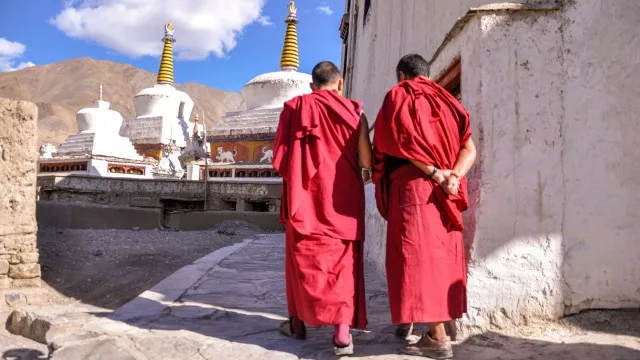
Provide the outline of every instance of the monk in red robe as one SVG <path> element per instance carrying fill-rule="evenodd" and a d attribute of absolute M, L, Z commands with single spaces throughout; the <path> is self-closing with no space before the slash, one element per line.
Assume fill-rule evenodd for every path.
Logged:
<path fill-rule="evenodd" d="M 371 168 L 372 154 L 367 121 L 360 102 L 347 99 L 342 96 L 343 80 L 339 70 L 332 62 L 321 62 L 312 70 L 312 93 L 297 97 L 285 103 L 281 116 L 274 145 L 274 167 L 284 180 L 281 202 L 281 219 L 286 229 L 286 292 L 290 319 L 281 324 L 281 332 L 288 337 L 306 339 L 306 324 L 316 327 L 328 325 L 336 326 L 333 344 L 335 355 L 348 355 L 354 353 L 349 327 L 361 329 L 367 326 L 364 286 L 363 258 L 364 222 L 365 203 L 362 170 Z"/>
<path fill-rule="evenodd" d="M 452 358 L 451 340 L 447 335 L 444 323 L 462 316 L 466 311 L 466 265 L 462 231 L 463 227 L 462 213 L 468 206 L 467 192 L 465 175 L 475 161 L 476 151 L 472 140 L 468 113 L 455 97 L 426 77 L 429 65 L 421 55 L 410 54 L 402 58 L 397 67 L 398 84 L 388 92 L 374 126 L 374 169 L 373 180 L 376 186 L 376 199 L 379 211 L 388 222 L 387 237 L 386 268 L 392 323 L 399 325 L 396 335 L 404 336 L 413 323 L 429 323 L 429 330 L 418 343 L 402 348 L 403 353 L 439 359 Z"/>

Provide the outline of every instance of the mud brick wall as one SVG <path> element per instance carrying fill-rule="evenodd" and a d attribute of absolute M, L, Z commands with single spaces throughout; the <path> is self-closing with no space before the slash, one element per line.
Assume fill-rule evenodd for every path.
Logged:
<path fill-rule="evenodd" d="M 36 201 L 36 169 L 38 157 L 37 134 L 37 108 L 35 104 L 27 102 L 4 99 L 0 98 L 0 261 L 0 288 L 40 286 L 41 274 L 37 244 Z"/>

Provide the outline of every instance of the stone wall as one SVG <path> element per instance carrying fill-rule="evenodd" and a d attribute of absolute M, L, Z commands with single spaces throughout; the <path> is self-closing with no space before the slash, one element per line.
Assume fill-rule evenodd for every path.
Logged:
<path fill-rule="evenodd" d="M 36 219 L 36 165 L 38 157 L 37 144 L 37 108 L 35 104 L 4 99 L 0 99 L 0 160 L 0 230 L 0 288 L 40 286 L 40 275 L 39 256 L 36 241 L 37 228 Z"/>
<path fill-rule="evenodd" d="M 106 178 L 76 175 L 61 176 L 48 175 L 38 177 L 38 192 L 40 201 L 60 201 L 149 208 L 158 208 L 172 210 L 187 209 L 196 210 L 203 210 L 204 194 L 204 181 L 183 181 L 179 180 L 151 179 Z M 264 181 L 257 179 L 231 179 L 227 181 L 210 181 L 208 187 L 207 210 L 227 210 L 250 211 L 255 204 L 256 211 L 265 211 L 264 206 L 268 207 L 267 212 L 278 212 L 280 208 L 280 195 L 282 184 L 275 179 L 268 179 Z M 263 207 L 257 210 L 258 204 Z"/>
<path fill-rule="evenodd" d="M 394 85 L 394 65 L 403 53 L 417 52 L 432 60 L 431 73 L 435 78 L 459 55 L 462 61 L 462 101 L 471 114 L 474 139 L 478 147 L 478 160 L 469 175 L 471 208 L 465 215 L 465 241 L 469 249 L 469 315 L 462 323 L 474 331 L 525 324 L 535 318 L 550 319 L 586 309 L 640 307 L 640 292 L 637 281 L 640 277 L 640 249 L 637 245 L 639 193 L 638 168 L 632 164 L 640 163 L 640 125 L 638 96 L 640 41 L 635 35 L 640 3 L 630 0 L 607 4 L 598 0 L 558 2 L 540 2 L 541 6 L 506 11 L 501 4 L 466 13 L 457 2 L 408 2 L 408 7 L 396 8 L 385 2 L 373 2 L 370 17 L 364 30 L 358 27 L 354 74 L 351 96 L 364 101 L 368 112 L 375 114 L 387 89 Z M 378 215 L 373 198 L 373 186 L 368 186 L 366 257 L 384 273 L 385 223 Z M 441 42 L 450 28 L 456 30 L 446 43 Z M 433 28 L 444 21 L 450 24 L 448 29 Z M 429 21 L 418 21 L 413 18 L 421 17 Z"/>

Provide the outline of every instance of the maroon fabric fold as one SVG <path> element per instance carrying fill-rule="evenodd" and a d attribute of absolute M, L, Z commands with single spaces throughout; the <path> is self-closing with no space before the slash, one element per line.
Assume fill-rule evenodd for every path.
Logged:
<path fill-rule="evenodd" d="M 383 217 L 387 218 L 388 212 L 389 170 L 387 165 L 388 160 L 393 158 L 417 161 L 443 169 L 450 169 L 454 166 L 461 148 L 471 136 L 471 131 L 468 113 L 457 99 L 437 84 L 423 76 L 399 83 L 388 92 L 376 120 L 374 138 L 374 167 L 373 180 L 376 186 L 376 199 L 379 211 Z M 451 221 L 452 229 L 463 229 L 462 212 L 468 208 L 468 200 L 466 179 L 462 179 L 458 195 L 449 197 L 441 188 L 434 189 L 435 196 Z"/>
<path fill-rule="evenodd" d="M 357 158 L 357 139 L 362 107 L 362 103 L 344 98 L 335 91 L 319 90 L 307 95 L 300 96 L 286 102 L 282 111 L 274 145 L 274 155 L 273 166 L 283 179 L 283 187 L 281 207 L 281 221 L 290 224 L 299 234 L 327 236 L 344 240 L 362 240 L 364 236 L 364 195 L 362 178 Z"/>

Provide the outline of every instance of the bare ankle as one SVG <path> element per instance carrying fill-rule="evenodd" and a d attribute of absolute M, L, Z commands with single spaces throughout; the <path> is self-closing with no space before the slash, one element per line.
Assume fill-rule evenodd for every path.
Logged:
<path fill-rule="evenodd" d="M 444 324 L 445 323 L 432 323 L 429 327 L 429 334 L 432 339 L 436 341 L 440 341 L 448 339 L 448 338 Z"/>

